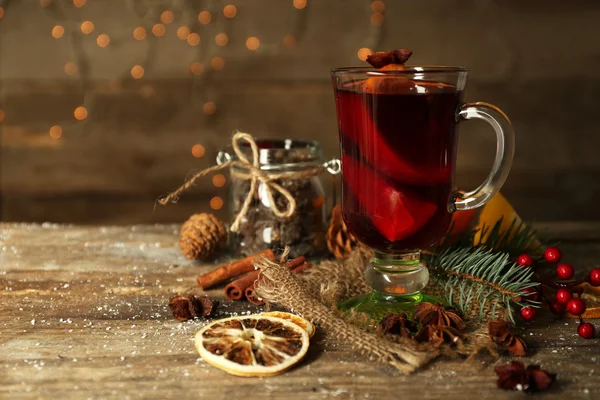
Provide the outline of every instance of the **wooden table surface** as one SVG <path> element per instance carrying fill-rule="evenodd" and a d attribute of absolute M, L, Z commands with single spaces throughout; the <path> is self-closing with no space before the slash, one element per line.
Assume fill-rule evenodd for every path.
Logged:
<path fill-rule="evenodd" d="M 213 267 L 185 260 L 177 247 L 178 225 L 114 227 L 84 227 L 51 225 L 0 224 L 0 398 L 5 399 L 205 398 L 209 399 L 290 398 L 319 399 L 327 398 L 478 399 L 523 399 L 523 393 L 502 391 L 496 388 L 493 365 L 508 361 L 484 357 L 469 363 L 459 360 L 437 362 L 410 376 L 404 376 L 386 366 L 380 365 L 352 352 L 342 343 L 330 342 L 322 330 L 317 334 L 304 361 L 296 368 L 279 376 L 267 378 L 243 378 L 231 376 L 205 363 L 198 357 L 193 344 L 193 335 L 204 323 L 200 321 L 179 322 L 173 319 L 167 305 L 169 297 L 194 285 L 194 276 Z M 576 335 L 576 320 L 558 320 L 546 314 L 527 327 L 525 337 L 533 354 L 524 362 L 539 364 L 545 369 L 558 374 L 558 380 L 551 391 L 535 396 L 540 398 L 600 399 L 600 340 L 583 340 Z M 561 241 L 567 259 L 582 272 L 600 264 L 600 223 L 561 223 L 548 225 L 546 234 Z M 223 302 L 219 316 L 225 316 L 261 311 L 245 302 Z M 221 297 L 221 288 L 208 293 Z"/>

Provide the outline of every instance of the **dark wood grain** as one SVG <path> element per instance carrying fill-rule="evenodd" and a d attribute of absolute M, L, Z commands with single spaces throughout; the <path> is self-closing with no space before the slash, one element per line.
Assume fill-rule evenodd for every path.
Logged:
<path fill-rule="evenodd" d="M 241 378 L 231 376 L 204 363 L 194 349 L 192 337 L 204 322 L 180 323 L 173 319 L 167 306 L 168 297 L 195 285 L 194 276 L 213 267 L 184 259 L 177 246 L 178 225 L 110 227 L 85 227 L 54 225 L 0 224 L 0 396 L 4 399 L 72 398 L 196 398 L 219 399 L 243 398 L 254 399 L 392 398 L 423 399 L 521 399 L 523 394 L 500 391 L 495 386 L 494 364 L 508 361 L 483 357 L 467 363 L 460 360 L 447 360 L 433 364 L 410 376 L 404 376 L 386 366 L 380 365 L 352 352 L 346 344 L 329 341 L 326 331 L 319 330 L 305 360 L 297 367 L 282 375 L 269 378 Z M 536 397 L 568 399 L 592 399 L 600 396 L 600 376 L 597 371 L 599 357 L 597 340 L 584 340 L 577 337 L 575 320 L 558 320 L 544 316 L 534 323 L 523 326 L 532 355 L 522 361 L 537 364 L 558 374 L 558 381 L 551 391 Z M 563 248 L 567 259 L 583 271 L 597 265 L 600 254 L 600 238 L 593 235 L 599 226 L 583 223 L 561 223 L 547 226 L 545 234 L 565 241 Z M 243 302 L 224 302 L 218 316 L 254 312 L 262 309 Z M 221 287 L 207 292 L 211 296 L 222 297 Z"/>

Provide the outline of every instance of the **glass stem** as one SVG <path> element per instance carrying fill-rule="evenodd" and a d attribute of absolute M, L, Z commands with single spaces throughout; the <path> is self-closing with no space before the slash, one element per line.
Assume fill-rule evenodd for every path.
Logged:
<path fill-rule="evenodd" d="M 366 282 L 376 291 L 391 295 L 402 296 L 413 295 L 421 291 L 427 284 L 429 276 L 428 270 L 420 258 L 420 249 L 397 254 L 388 254 L 375 251 L 374 261 L 368 266 L 365 275 Z"/>

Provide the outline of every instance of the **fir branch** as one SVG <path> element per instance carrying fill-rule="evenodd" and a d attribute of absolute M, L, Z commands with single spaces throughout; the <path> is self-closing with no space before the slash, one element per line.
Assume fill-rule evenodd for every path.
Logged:
<path fill-rule="evenodd" d="M 532 280 L 534 270 L 530 268 L 524 268 L 510 261 L 510 254 L 506 252 L 499 252 L 487 247 L 452 247 L 444 249 L 441 253 L 427 256 L 434 282 L 440 285 L 443 289 L 446 302 L 464 312 L 472 305 L 473 300 L 477 302 L 479 307 L 479 317 L 483 318 L 484 312 L 491 307 L 492 317 L 496 317 L 496 312 L 499 306 L 506 307 L 510 319 L 514 321 L 512 313 L 512 302 L 522 307 L 527 306 L 538 307 L 540 303 L 522 297 L 527 295 L 526 289 L 540 284 Z"/>

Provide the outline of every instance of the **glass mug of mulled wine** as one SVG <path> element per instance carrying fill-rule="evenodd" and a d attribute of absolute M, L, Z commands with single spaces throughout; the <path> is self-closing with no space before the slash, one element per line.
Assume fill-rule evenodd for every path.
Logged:
<path fill-rule="evenodd" d="M 375 53 L 380 59 L 368 60 L 374 67 L 343 68 L 333 69 L 331 73 L 335 94 L 342 162 L 342 206 L 344 220 L 350 232 L 361 242 L 374 250 L 374 259 L 365 272 L 366 281 L 373 289 L 372 293 L 347 300 L 339 305 L 341 309 L 355 309 L 379 318 L 390 312 L 411 312 L 416 304 L 423 301 L 441 301 L 420 293 L 429 280 L 428 270 L 420 258 L 421 251 L 439 241 L 449 229 L 454 211 L 472 209 L 484 205 L 501 187 L 509 173 L 514 151 L 514 133 L 508 117 L 495 106 L 485 103 L 462 103 L 468 72 L 467 68 L 438 66 L 404 66 L 402 50 L 390 53 Z M 476 189 L 467 193 L 457 191 L 454 185 L 455 166 L 459 123 L 471 119 L 478 119 L 488 122 L 496 133 L 497 151 L 492 170 L 484 182 Z"/>

